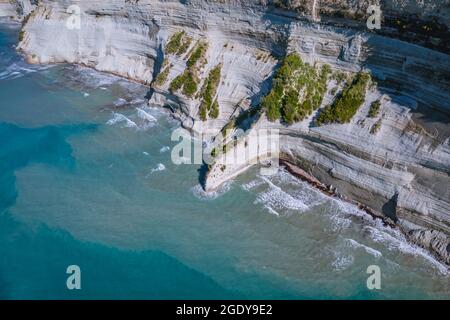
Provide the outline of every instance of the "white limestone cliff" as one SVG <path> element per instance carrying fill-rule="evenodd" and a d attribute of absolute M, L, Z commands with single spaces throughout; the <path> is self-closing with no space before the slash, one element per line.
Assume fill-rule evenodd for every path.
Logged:
<path fill-rule="evenodd" d="M 153 93 L 149 103 L 170 107 L 185 127 L 198 132 L 211 128 L 221 129 L 242 113 L 257 105 L 269 88 L 280 57 L 289 52 L 296 52 L 312 64 L 328 63 L 335 70 L 350 72 L 369 70 L 379 81 L 378 87 L 370 88 L 366 101 L 349 124 L 314 126 L 314 115 L 292 126 L 267 121 L 264 115 L 252 124 L 253 128 L 279 128 L 282 158 L 301 167 L 324 183 L 338 187 L 339 192 L 381 211 L 391 199 L 396 198 L 398 223 L 414 241 L 433 251 L 443 260 L 450 264 L 450 254 L 444 250 L 450 242 L 450 217 L 449 188 L 450 156 L 448 123 L 450 108 L 450 55 L 437 30 L 429 43 L 418 36 L 415 43 L 401 41 L 405 35 L 388 26 L 382 33 L 368 32 L 360 16 L 368 5 L 362 1 L 321 1 L 318 9 L 316 1 L 255 1 L 228 0 L 218 1 L 109 0 L 58 1 L 42 0 L 26 20 L 19 48 L 32 63 L 78 63 L 149 85 L 153 83 Z M 201 122 L 199 108 L 201 98 L 169 91 L 170 83 L 187 69 L 186 61 L 199 40 L 208 44 L 205 61 L 196 71 L 200 88 L 214 67 L 221 65 L 221 76 L 216 95 L 220 108 L 220 117 Z M 410 1 L 383 1 L 387 19 L 403 19 L 405 14 L 416 14 L 422 19 L 437 17 L 440 26 L 448 26 L 448 12 L 441 1 L 425 1 L 422 8 Z M 211 191 L 246 169 L 249 165 L 226 166 L 218 159 L 210 168 L 204 187 Z M 169 38 L 183 30 L 192 40 L 188 50 L 180 56 L 163 53 Z M 382 118 L 367 118 L 370 102 L 382 97 Z M 155 78 L 166 66 L 170 67 L 166 80 L 159 84 L 154 83 Z M 4 0 L 0 0 L 0 12 L 12 12 Z M 261 148 L 252 157 L 266 159 L 265 149 Z M 321 107 L 333 101 L 329 91 Z M 380 130 L 375 134 L 370 130 L 380 120 Z M 80 7 L 80 12 L 69 10 L 74 4 Z M 329 89 L 337 85 L 330 80 Z M 438 239 L 439 245 L 429 239 Z"/>
<path fill-rule="evenodd" d="M 24 17 L 31 13 L 35 8 L 37 4 L 37 0 L 0 0 L 0 17 L 8 17 L 12 18 L 16 20 L 20 20 Z"/>

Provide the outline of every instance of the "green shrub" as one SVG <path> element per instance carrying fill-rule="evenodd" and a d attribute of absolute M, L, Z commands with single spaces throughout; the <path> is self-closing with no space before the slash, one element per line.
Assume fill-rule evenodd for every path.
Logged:
<path fill-rule="evenodd" d="M 208 113 L 211 118 L 218 118 L 220 110 L 219 104 L 216 99 L 214 102 L 214 97 L 216 96 L 217 90 L 220 83 L 221 73 L 221 64 L 212 69 L 208 76 L 203 85 L 201 92 L 202 101 L 200 107 L 200 114 L 202 121 L 206 121 Z"/>
<path fill-rule="evenodd" d="M 187 36 L 184 36 L 182 40 L 182 44 L 180 45 L 179 50 L 175 53 L 179 56 L 183 55 L 188 49 L 190 47 L 192 40 L 193 39 Z"/>
<path fill-rule="evenodd" d="M 365 100 L 367 86 L 371 78 L 368 73 L 361 72 L 358 73 L 353 82 L 344 89 L 340 97 L 332 104 L 327 106 L 320 114 L 317 119 L 317 124 L 320 125 L 330 123 L 348 123 L 356 113 Z"/>
<path fill-rule="evenodd" d="M 190 46 L 192 42 L 192 38 L 188 36 L 187 35 L 183 30 L 172 35 L 168 41 L 165 47 L 165 53 L 168 54 L 173 54 L 179 56 L 183 55 L 186 52 Z"/>
<path fill-rule="evenodd" d="M 196 47 L 195 47 L 188 60 L 187 63 L 188 68 L 191 68 L 195 66 L 200 59 L 204 58 L 204 56 L 206 53 L 207 48 L 207 44 L 204 42 L 199 42 Z"/>
<path fill-rule="evenodd" d="M 337 72 L 334 72 L 331 78 L 336 81 L 338 85 L 339 85 L 347 80 L 347 76 L 344 72 L 340 71 L 335 71 Z"/>
<path fill-rule="evenodd" d="M 373 118 L 377 117 L 379 113 L 381 105 L 381 102 L 379 100 L 375 100 L 377 101 L 372 102 L 368 115 L 368 117 Z"/>
<path fill-rule="evenodd" d="M 23 41 L 25 33 L 25 31 L 21 30 L 19 33 L 19 42 Z"/>
<path fill-rule="evenodd" d="M 288 124 L 292 124 L 302 120 L 309 115 L 316 109 L 320 107 L 327 89 L 328 76 L 331 71 L 331 66 L 324 64 L 320 70 L 302 61 L 300 57 L 296 54 L 290 54 L 284 58 L 274 78 L 271 91 L 262 100 L 261 106 L 266 112 L 267 116 L 270 121 L 274 121 L 280 119 Z"/>
<path fill-rule="evenodd" d="M 183 87 L 184 83 L 185 82 L 187 77 L 188 72 L 186 69 L 186 71 L 179 75 L 174 79 L 173 80 L 170 85 L 170 88 L 169 88 L 171 92 L 175 92 Z"/>
<path fill-rule="evenodd" d="M 262 101 L 262 106 L 265 110 L 267 114 L 268 119 L 273 122 L 281 118 L 281 114 L 280 107 L 282 94 L 278 92 L 273 91 L 268 94 Z"/>
<path fill-rule="evenodd" d="M 167 66 L 163 71 L 159 73 L 155 80 L 155 84 L 158 86 L 162 86 L 166 81 L 170 72 L 170 66 Z"/>
<path fill-rule="evenodd" d="M 165 52 L 168 54 L 176 54 L 180 48 L 182 44 L 182 40 L 185 34 L 185 33 L 183 30 L 172 35 L 167 43 L 165 47 Z"/>
<path fill-rule="evenodd" d="M 289 124 L 293 124 L 296 120 L 296 116 L 298 112 L 299 105 L 298 103 L 299 99 L 298 97 L 298 93 L 296 90 L 290 89 L 286 95 L 284 97 L 282 105 L 282 114 L 284 121 L 288 123 Z"/>
<path fill-rule="evenodd" d="M 219 104 L 217 100 L 213 103 L 211 110 L 209 114 L 211 118 L 216 119 L 218 118 L 220 110 L 219 109 Z"/>
<path fill-rule="evenodd" d="M 186 76 L 184 80 L 183 90 L 183 94 L 184 94 L 188 97 L 192 97 L 197 91 L 197 83 L 195 79 L 195 77 L 191 71 L 188 71 Z"/>
<path fill-rule="evenodd" d="M 191 99 L 198 90 L 198 80 L 196 76 L 197 72 L 194 68 L 199 60 L 203 58 L 206 52 L 207 44 L 203 42 L 199 42 L 190 55 L 187 64 L 188 68 L 181 74 L 174 79 L 170 85 L 170 91 L 175 92 L 182 89 L 183 94 Z M 166 52 L 180 55 L 186 52 L 191 43 L 192 39 L 185 35 L 184 30 L 172 36 L 166 48 Z M 165 82 L 164 76 L 166 75 L 161 75 L 161 76 Z"/>
<path fill-rule="evenodd" d="M 206 104 L 202 103 L 201 104 L 199 110 L 200 119 L 203 121 L 206 121 L 207 120 L 207 116 L 208 110 Z"/>
<path fill-rule="evenodd" d="M 194 74 L 189 70 L 185 70 L 185 71 L 174 79 L 173 80 L 170 85 L 169 89 L 171 92 L 175 92 L 181 89 L 182 89 L 183 94 L 187 96 L 188 97 L 192 97 L 197 91 L 198 87 L 197 86 L 197 81 Z"/>

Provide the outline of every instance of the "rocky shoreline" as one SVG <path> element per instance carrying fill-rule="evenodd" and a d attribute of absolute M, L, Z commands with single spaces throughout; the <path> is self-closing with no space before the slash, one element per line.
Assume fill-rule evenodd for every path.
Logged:
<path fill-rule="evenodd" d="M 379 219 L 383 221 L 384 225 L 394 228 L 397 226 L 394 221 L 388 217 L 384 216 L 381 212 L 378 212 L 363 204 L 354 200 L 350 199 L 345 195 L 338 192 L 338 190 L 331 185 L 328 186 L 322 183 L 314 177 L 302 169 L 289 162 L 284 160 L 280 160 L 280 164 L 286 168 L 286 170 L 296 177 L 303 181 L 307 182 L 312 186 L 328 196 L 337 198 L 343 201 L 347 202 L 356 206 L 357 208 L 371 216 L 375 219 Z"/>
<path fill-rule="evenodd" d="M 398 224 L 390 218 L 364 204 L 350 198 L 345 195 L 340 193 L 331 185 L 328 186 L 322 183 L 313 176 L 305 171 L 301 168 L 285 160 L 280 160 L 280 164 L 290 173 L 301 180 L 306 182 L 313 187 L 328 196 L 333 197 L 351 204 L 375 219 L 381 220 L 385 226 L 398 229 L 403 233 L 408 241 L 425 249 L 433 255 L 438 260 L 450 266 L 447 248 L 450 244 L 447 243 L 445 234 L 441 233 L 431 234 L 434 232 L 418 231 L 403 224 Z"/>

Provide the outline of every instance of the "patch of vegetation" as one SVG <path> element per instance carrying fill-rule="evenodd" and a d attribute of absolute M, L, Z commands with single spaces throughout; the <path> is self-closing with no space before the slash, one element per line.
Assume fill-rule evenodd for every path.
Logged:
<path fill-rule="evenodd" d="M 186 75 L 184 79 L 183 92 L 183 94 L 190 98 L 197 92 L 198 88 L 197 81 L 193 72 L 189 70 Z"/>
<path fill-rule="evenodd" d="M 19 33 L 18 39 L 19 37 L 19 42 L 23 41 L 25 33 L 24 29 L 23 31 L 22 29 Z"/>
<path fill-rule="evenodd" d="M 217 99 L 215 101 L 214 99 L 216 95 L 218 86 L 219 86 L 221 75 L 221 64 L 212 69 L 210 72 L 202 88 L 201 93 L 202 101 L 200 105 L 200 118 L 204 121 L 206 120 L 208 115 L 212 118 L 218 118 L 220 109 Z"/>
<path fill-rule="evenodd" d="M 327 106 L 320 114 L 317 119 L 317 125 L 321 125 L 329 123 L 348 123 L 356 113 L 365 100 L 367 86 L 371 79 L 370 73 L 360 72 L 356 76 L 352 83 L 347 85 L 344 89 L 340 97 L 332 104 Z"/>
<path fill-rule="evenodd" d="M 179 56 L 183 55 L 187 51 L 190 46 L 192 42 L 192 38 L 185 36 L 183 39 L 182 43 L 178 51 L 177 50 L 177 55 Z"/>
<path fill-rule="evenodd" d="M 219 115 L 220 111 L 219 104 L 217 100 L 213 103 L 213 104 L 209 114 L 211 118 L 217 119 Z"/>
<path fill-rule="evenodd" d="M 199 42 L 193 50 L 187 62 L 188 68 L 181 74 L 174 79 L 170 85 L 170 91 L 175 92 L 181 89 L 183 90 L 183 94 L 191 99 L 198 90 L 198 80 L 196 67 L 197 63 L 203 59 L 206 53 L 207 48 L 207 44 L 204 42 Z"/>
<path fill-rule="evenodd" d="M 184 54 L 187 50 L 192 42 L 192 38 L 186 35 L 185 31 L 180 31 L 171 36 L 169 40 L 166 45 L 165 50 L 166 54 L 172 54 L 180 56 Z"/>
<path fill-rule="evenodd" d="M 338 70 L 339 71 L 335 71 L 331 77 L 331 79 L 335 80 L 339 86 L 341 84 L 344 82 L 345 83 L 348 79 L 348 78 L 347 74 L 343 72 Z"/>
<path fill-rule="evenodd" d="M 298 54 L 291 54 L 285 57 L 273 80 L 272 88 L 268 95 L 262 99 L 262 108 L 266 111 L 268 119 L 273 122 L 279 119 L 289 124 L 292 124 L 302 120 L 309 115 L 315 110 L 320 107 L 327 89 L 327 82 L 331 69 L 329 65 L 323 65 L 320 69 L 303 62 Z"/>
<path fill-rule="evenodd" d="M 187 70 L 186 70 L 181 74 L 179 75 L 171 82 L 169 90 L 172 92 L 176 92 L 177 91 L 183 87 L 185 80 L 186 82 L 187 75 L 189 71 Z"/>
<path fill-rule="evenodd" d="M 377 117 L 380 111 L 381 104 L 380 100 L 375 100 L 377 101 L 372 102 L 368 115 L 368 117 L 373 118 Z"/>
<path fill-rule="evenodd" d="M 174 54 L 178 51 L 181 44 L 182 39 L 185 33 L 183 30 L 172 35 L 167 43 L 165 47 L 165 52 L 168 54 Z"/>
<path fill-rule="evenodd" d="M 163 67 L 163 69 L 158 75 L 155 80 L 155 84 L 158 86 L 162 86 L 166 81 L 170 72 L 172 65 L 168 66 Z"/>
<path fill-rule="evenodd" d="M 183 94 L 190 98 L 192 98 L 197 91 L 198 90 L 198 86 L 196 77 L 192 71 L 190 70 L 185 70 L 182 74 L 178 75 L 171 83 L 169 89 L 171 92 L 175 92 L 181 89 L 182 89 Z"/>
<path fill-rule="evenodd" d="M 207 48 L 207 43 L 203 42 L 199 42 L 196 47 L 195 47 L 188 60 L 187 63 L 188 68 L 193 68 L 197 63 L 199 61 L 205 56 Z"/>
<path fill-rule="evenodd" d="M 219 152 L 217 148 L 214 148 L 213 150 L 212 148 L 211 155 L 212 158 L 216 158 L 219 154 Z"/>

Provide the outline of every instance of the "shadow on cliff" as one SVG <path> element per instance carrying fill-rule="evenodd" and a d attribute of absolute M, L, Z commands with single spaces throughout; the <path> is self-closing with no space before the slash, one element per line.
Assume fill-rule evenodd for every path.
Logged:
<path fill-rule="evenodd" d="M 209 169 L 207 164 L 205 163 L 204 162 L 198 170 L 197 170 L 200 184 L 204 191 L 206 188 L 206 181 L 208 170 Z"/>
<path fill-rule="evenodd" d="M 382 211 L 383 215 L 389 218 L 396 223 L 398 220 L 396 212 L 397 205 L 398 199 L 398 193 L 396 193 L 391 199 L 382 206 Z"/>
<path fill-rule="evenodd" d="M 155 58 L 153 71 L 152 78 L 155 79 L 160 73 L 163 67 L 165 55 L 164 53 L 163 44 L 160 44 L 157 50 L 157 54 Z M 145 97 L 146 100 L 150 100 L 154 92 L 154 91 L 153 87 L 150 87 L 150 88 L 146 94 Z"/>

